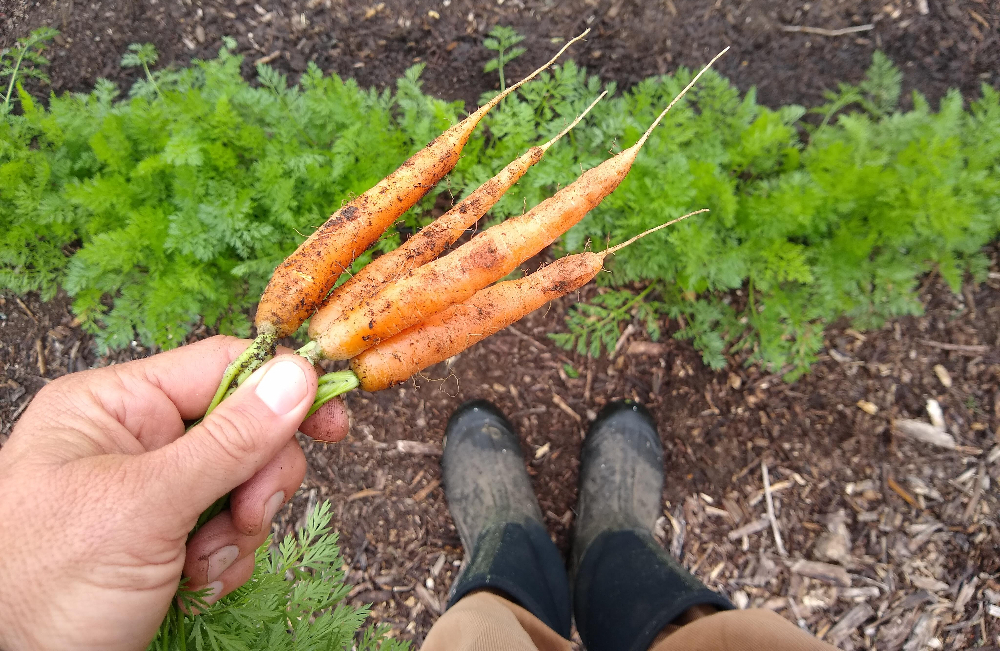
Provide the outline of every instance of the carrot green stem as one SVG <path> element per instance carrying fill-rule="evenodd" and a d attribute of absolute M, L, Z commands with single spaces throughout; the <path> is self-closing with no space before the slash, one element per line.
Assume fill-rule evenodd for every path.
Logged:
<path fill-rule="evenodd" d="M 319 382 L 315 399 L 313 405 L 307 415 L 312 415 L 324 404 L 330 400 L 359 386 L 359 379 L 352 370 L 344 370 L 326 374 L 319 378 Z"/>
<path fill-rule="evenodd" d="M 186 635 L 184 614 L 178 607 L 177 612 L 178 633 L 179 633 L 178 639 L 181 651 L 186 651 Z"/>
<path fill-rule="evenodd" d="M 227 367 L 219 387 L 213 399 L 206 410 L 206 416 L 214 410 L 226 396 L 230 390 L 241 384 L 253 372 L 274 356 L 276 345 L 276 337 L 273 333 L 261 332 L 250 346 L 235 360 Z"/>
<path fill-rule="evenodd" d="M 315 365 L 319 360 L 323 359 L 322 350 L 316 341 L 309 341 L 309 342 L 297 350 L 296 349 L 296 354 L 304 357 L 311 363 Z"/>

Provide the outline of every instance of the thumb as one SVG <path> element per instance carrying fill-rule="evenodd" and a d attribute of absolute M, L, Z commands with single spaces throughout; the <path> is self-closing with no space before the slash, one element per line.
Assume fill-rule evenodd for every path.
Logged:
<path fill-rule="evenodd" d="M 171 477 L 169 482 L 156 482 L 167 494 L 162 496 L 186 519 L 195 519 L 216 500 L 249 479 L 270 460 L 274 457 L 293 435 L 311 407 L 317 388 L 317 376 L 310 364 L 299 355 L 282 355 L 265 364 L 199 424 L 177 440 L 155 452 L 162 476 Z"/>

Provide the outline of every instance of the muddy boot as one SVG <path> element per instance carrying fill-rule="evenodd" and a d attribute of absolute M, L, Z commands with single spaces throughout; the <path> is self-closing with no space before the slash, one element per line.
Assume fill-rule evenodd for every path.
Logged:
<path fill-rule="evenodd" d="M 531 486 L 518 440 L 511 425 L 495 407 L 486 401 L 474 401 L 461 406 L 449 420 L 442 460 L 442 472 L 447 501 L 465 550 L 464 568 L 452 588 L 448 607 L 472 591 L 485 590 L 496 592 L 522 606 L 559 634 L 567 638 L 570 634 L 571 612 L 569 588 L 564 562 L 544 527 L 540 508 Z"/>
<path fill-rule="evenodd" d="M 684 569 L 656 542 L 651 533 L 661 512 L 661 496 L 664 479 L 663 451 L 652 417 L 638 404 L 617 402 L 606 406 L 588 431 L 581 454 L 580 483 L 572 556 L 574 610 L 577 628 L 588 651 L 645 651 L 660 631 L 690 608 L 697 605 L 714 606 L 721 610 L 734 608 L 728 600 L 710 590 Z"/>

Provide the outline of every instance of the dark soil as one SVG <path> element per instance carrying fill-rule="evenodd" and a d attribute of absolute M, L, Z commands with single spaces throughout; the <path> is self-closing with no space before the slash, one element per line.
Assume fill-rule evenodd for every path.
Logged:
<path fill-rule="evenodd" d="M 231 3 L 206 0 L 107 0 L 88 2 L 69 0 L 0 0 L 0 48 L 39 25 L 57 26 L 63 33 L 53 50 L 52 82 L 54 91 L 89 89 L 98 77 L 112 78 L 125 89 L 138 75 L 118 68 L 122 52 L 133 42 L 153 42 L 161 53 L 161 65 L 215 56 L 224 35 L 236 37 L 249 75 L 253 61 L 264 57 L 289 74 L 303 71 L 308 61 L 367 86 L 388 87 L 412 64 L 425 61 L 425 90 L 444 99 L 461 99 L 473 107 L 481 93 L 497 85 L 497 76 L 480 72 L 490 54 L 481 46 L 484 33 L 497 24 L 508 24 L 527 36 L 528 53 L 510 65 L 510 78 L 525 74 L 549 58 L 555 47 L 551 39 L 566 39 L 590 27 L 593 33 L 570 54 L 604 79 L 626 88 L 649 76 L 673 71 L 677 66 L 699 67 L 727 44 L 734 49 L 717 67 L 744 91 L 756 85 L 761 102 L 773 106 L 794 102 L 810 106 L 821 102 L 823 90 L 860 79 L 875 49 L 883 49 L 905 72 L 905 92 L 916 88 L 936 101 L 949 87 L 957 87 L 968 97 L 977 96 L 981 82 L 1000 85 L 1000 4 L 995 0 L 927 0 L 923 15 L 920 0 L 809 2 L 794 0 L 703 2 L 696 0 L 574 0 L 566 3 L 549 0 L 393 0 L 350 3 L 343 0 L 239 0 Z M 837 36 L 786 32 L 782 27 L 803 26 L 832 30 L 873 24 L 872 30 Z"/>
<path fill-rule="evenodd" d="M 590 360 L 553 348 L 545 333 L 561 330 L 567 298 L 426 373 L 425 378 L 379 394 L 351 394 L 352 435 L 338 446 L 303 441 L 312 464 L 302 490 L 280 517 L 275 532 L 290 531 L 311 505 L 328 498 L 334 506 L 356 603 L 374 603 L 374 615 L 405 638 L 421 641 L 444 601 L 463 554 L 444 500 L 437 459 L 447 417 L 464 399 L 487 398 L 499 404 L 518 427 L 547 524 L 564 552 L 572 525 L 579 446 L 588 421 L 609 399 L 630 398 L 644 403 L 655 413 L 667 454 L 668 481 L 657 535 L 702 579 L 740 603 L 771 608 L 843 647 L 916 648 L 935 638 L 947 648 L 1000 644 L 998 619 L 988 613 L 1000 595 L 996 482 L 1000 479 L 1000 336 L 1000 268 L 994 263 L 994 280 L 955 296 L 934 275 L 923 282 L 927 316 L 902 320 L 865 335 L 840 327 L 829 330 L 826 352 L 811 374 L 790 385 L 733 360 L 729 371 L 707 370 L 687 341 L 625 341 L 616 360 Z M 930 2 L 925 16 L 916 2 L 728 2 L 589 0 L 567 4 L 534 0 L 364 3 L 336 1 L 215 3 L 185 1 L 0 2 L 0 47 L 39 24 L 61 27 L 51 70 L 54 90 L 85 90 L 101 75 L 127 85 L 135 74 L 122 72 L 117 63 L 129 42 L 155 42 L 166 64 L 215 55 L 221 34 L 235 35 L 248 61 L 277 52 L 272 64 L 294 74 L 310 61 L 367 85 L 386 86 L 416 61 L 426 61 L 426 91 L 471 105 L 496 79 L 481 73 L 483 32 L 500 22 L 526 33 L 529 52 L 510 66 L 512 78 L 528 71 L 552 53 L 551 38 L 574 35 L 589 25 L 595 32 L 573 55 L 593 71 L 627 86 L 649 75 L 701 64 L 725 44 L 734 45 L 719 69 L 743 89 L 756 84 L 765 104 L 818 103 L 823 90 L 860 77 L 878 46 L 904 67 L 907 85 L 937 99 L 952 85 L 973 97 L 982 81 L 1000 85 L 1000 15 L 996 1 Z M 0 295 L 0 446 L 30 397 L 53 376 L 146 355 L 139 347 L 108 358 L 95 357 L 89 337 L 74 326 L 65 296 L 48 303 Z M 927 419 L 926 400 L 937 399 L 961 450 L 946 450 L 906 439 L 893 431 L 893 418 Z M 850 588 L 834 585 L 793 561 L 820 558 L 842 510 L 849 539 L 837 563 L 849 572 Z M 761 464 L 767 465 L 787 560 L 778 551 L 770 527 L 730 539 L 729 533 L 757 522 L 764 513 Z M 831 38 L 779 30 L 789 24 L 833 29 L 870 23 L 874 30 Z M 864 624 L 841 633 L 834 623 L 867 603 L 873 611 Z M 987 347 L 948 351 L 939 344 Z M 952 386 L 943 386 L 938 364 L 947 372 Z"/>

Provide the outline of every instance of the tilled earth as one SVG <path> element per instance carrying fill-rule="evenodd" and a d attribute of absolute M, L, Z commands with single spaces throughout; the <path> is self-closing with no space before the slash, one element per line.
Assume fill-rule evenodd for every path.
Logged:
<path fill-rule="evenodd" d="M 349 395 L 353 434 L 339 445 L 322 445 L 303 439 L 311 465 L 301 491 L 279 518 L 275 533 L 291 531 L 311 506 L 328 498 L 334 505 L 355 603 L 373 603 L 374 616 L 405 638 L 421 641 L 443 605 L 463 554 L 440 487 L 439 454 L 447 415 L 466 399 L 487 398 L 501 406 L 516 425 L 549 529 L 562 550 L 567 550 L 572 526 L 579 447 L 588 422 L 609 399 L 632 398 L 653 410 L 667 454 L 668 478 L 657 535 L 695 574 L 742 605 L 769 607 L 842 648 L 916 649 L 1000 646 L 1000 537 L 996 483 L 1000 477 L 1000 334 L 1000 270 L 995 261 L 990 281 L 954 296 L 934 274 L 923 281 L 926 316 L 899 320 L 876 332 L 858 333 L 842 326 L 829 330 L 826 351 L 810 375 L 790 384 L 733 360 L 728 371 L 710 372 L 686 341 L 627 339 L 614 360 L 590 360 L 552 347 L 545 334 L 559 330 L 570 298 L 557 303 L 401 387 L 376 394 Z M 735 47 L 720 69 L 744 90 L 755 84 L 765 104 L 817 103 L 823 90 L 860 77 L 877 47 L 903 66 L 907 85 L 938 99 L 950 85 L 972 98 L 983 81 L 1000 84 L 1000 12 L 994 0 L 868 3 L 855 0 L 817 3 L 590 0 L 560 3 L 538 0 L 345 3 L 337 0 L 212 2 L 193 0 L 0 2 L 0 48 L 42 23 L 62 28 L 51 71 L 54 90 L 84 90 L 100 75 L 127 85 L 134 76 L 116 65 L 128 43 L 152 41 L 167 63 L 214 55 L 223 34 L 234 35 L 250 66 L 261 57 L 293 75 L 311 61 L 367 85 L 388 86 L 409 65 L 424 60 L 427 91 L 471 104 L 496 81 L 478 71 L 488 56 L 479 43 L 492 24 L 508 24 L 527 34 L 528 53 L 509 68 L 513 78 L 548 58 L 554 38 L 595 30 L 574 56 L 603 77 L 627 86 L 649 75 L 700 64 L 725 44 Z M 0 294 L 0 446 L 35 391 L 60 374 L 148 355 L 140 346 L 111 357 L 94 357 L 89 337 L 75 327 L 65 296 L 47 303 Z M 926 401 L 937 400 L 956 447 L 937 447 L 902 434 L 905 418 L 930 423 Z M 832 30 L 872 25 L 872 29 L 834 36 L 786 31 L 789 25 Z M 774 524 L 767 518 L 764 467 L 774 507 Z"/>
<path fill-rule="evenodd" d="M 679 64 L 698 68 L 727 44 L 735 50 L 716 66 L 744 91 L 756 85 L 762 102 L 774 106 L 792 102 L 812 106 L 822 101 L 823 90 L 859 80 L 878 48 L 900 65 L 906 74 L 904 95 L 917 88 L 936 101 L 951 86 L 969 97 L 976 95 L 982 82 L 1000 85 L 1000 3 L 996 0 L 837 0 L 805 2 L 798 0 L 652 0 L 414 0 L 234 0 L 87 0 L 0 0 L 0 48 L 37 26 L 50 25 L 63 30 L 53 51 L 52 82 L 55 91 L 90 89 L 98 76 L 114 79 L 125 88 L 139 76 L 118 66 L 122 54 L 131 42 L 153 42 L 162 54 L 161 65 L 215 56 L 224 34 L 234 37 L 246 59 L 244 71 L 251 75 L 254 61 L 263 60 L 294 76 L 311 62 L 368 86 L 389 87 L 412 64 L 425 61 L 426 90 L 440 98 L 465 100 L 472 107 L 481 93 L 497 83 L 496 74 L 483 75 L 482 66 L 491 55 L 481 45 L 484 33 L 497 24 L 510 25 L 526 36 L 527 53 L 509 66 L 510 79 L 527 73 L 549 58 L 555 46 L 551 39 L 566 39 L 590 27 L 593 33 L 570 54 L 593 72 L 626 88 L 649 76 L 673 71 Z"/>

